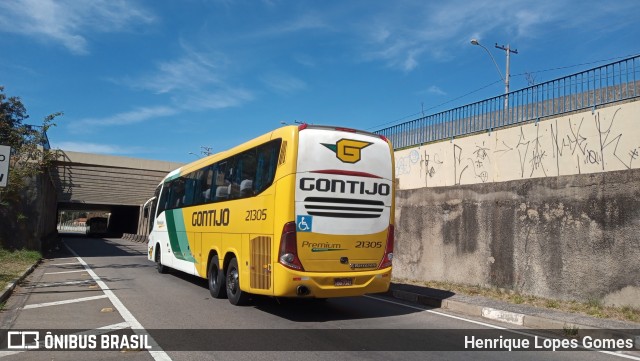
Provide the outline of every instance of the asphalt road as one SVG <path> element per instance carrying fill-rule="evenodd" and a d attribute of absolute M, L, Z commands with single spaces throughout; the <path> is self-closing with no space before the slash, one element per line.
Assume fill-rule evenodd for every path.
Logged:
<path fill-rule="evenodd" d="M 503 329 L 510 326 L 422 307 L 379 295 L 328 300 L 324 302 L 301 300 L 280 300 L 258 296 L 246 307 L 233 306 L 226 300 L 212 299 L 205 280 L 175 272 L 158 274 L 153 263 L 146 260 L 146 245 L 118 239 L 95 239 L 79 237 L 68 237 L 63 240 L 71 251 L 63 250 L 42 262 L 10 298 L 0 316 L 0 322 L 3 332 L 0 356 L 1 360 L 254 360 L 459 360 L 601 360 L 622 359 L 623 354 L 586 351 L 460 351 L 466 337 L 505 339 L 522 336 Z M 152 347 L 150 351 L 119 344 L 114 351 L 37 351 L 7 350 L 6 330 L 54 330 L 52 334 L 77 334 L 84 330 L 97 330 L 98 337 L 114 329 L 126 333 L 143 335 Z M 539 337 L 536 342 L 542 345 L 547 338 Z M 518 330 L 530 334 L 536 331 Z M 532 345 L 536 340 L 529 336 Z"/>

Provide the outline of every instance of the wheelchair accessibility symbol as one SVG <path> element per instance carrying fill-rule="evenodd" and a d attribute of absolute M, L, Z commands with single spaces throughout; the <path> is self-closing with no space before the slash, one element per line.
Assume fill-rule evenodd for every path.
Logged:
<path fill-rule="evenodd" d="M 312 228 L 312 216 L 298 215 L 297 218 L 296 223 L 297 227 L 296 227 L 298 232 L 311 232 Z"/>

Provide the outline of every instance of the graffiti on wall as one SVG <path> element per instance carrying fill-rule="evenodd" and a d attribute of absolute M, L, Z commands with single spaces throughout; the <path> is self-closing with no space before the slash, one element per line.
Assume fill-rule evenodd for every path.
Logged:
<path fill-rule="evenodd" d="M 452 140 L 448 139 L 443 141 L 396 152 L 396 176 L 400 181 L 400 189 L 495 182 L 543 177 L 623 170 L 640 167 L 640 127 L 634 124 L 640 111 L 640 101 L 618 106 L 561 117 Z"/>

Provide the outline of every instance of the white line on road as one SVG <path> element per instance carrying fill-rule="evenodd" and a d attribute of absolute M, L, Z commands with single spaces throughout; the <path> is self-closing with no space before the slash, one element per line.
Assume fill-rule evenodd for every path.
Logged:
<path fill-rule="evenodd" d="M 52 306 L 67 304 L 81 302 L 107 298 L 107 295 L 101 295 L 97 296 L 93 296 L 74 299 L 59 301 L 27 305 L 22 308 L 24 309 L 29 309 L 45 307 Z"/>
<path fill-rule="evenodd" d="M 64 242 L 66 248 L 73 254 L 86 270 L 93 279 L 100 287 L 123 318 L 137 334 L 145 334 L 149 336 L 149 340 L 153 345 L 154 350 L 147 350 L 156 361 L 172 361 L 169 356 L 146 331 L 144 328 L 125 306 L 115 294 L 97 275 L 78 254 L 65 243 Z"/>
<path fill-rule="evenodd" d="M 379 301 L 388 303 L 413 309 L 427 312 L 445 317 L 463 321 L 480 325 L 491 328 L 497 329 L 530 337 L 539 337 L 543 339 L 550 339 L 550 338 L 510 329 L 503 327 L 486 323 L 452 315 L 411 305 L 406 304 L 372 296 L 366 295 L 364 297 Z M 640 357 L 609 351 L 595 349 L 585 348 L 586 350 L 593 351 L 624 358 L 640 361 Z"/>
<path fill-rule="evenodd" d="M 365 295 L 364 297 L 380 301 L 413 309 L 417 310 L 424 311 L 442 316 L 459 320 L 480 325 L 491 328 L 503 330 L 508 330 L 504 327 L 490 324 L 478 321 L 468 319 L 448 314 L 419 307 L 413 306 L 398 302 L 388 300 L 371 296 Z"/>
<path fill-rule="evenodd" d="M 62 263 L 49 265 L 51 266 L 55 266 L 70 265 L 79 265 L 79 263 L 75 262 L 71 262 L 67 263 Z"/>

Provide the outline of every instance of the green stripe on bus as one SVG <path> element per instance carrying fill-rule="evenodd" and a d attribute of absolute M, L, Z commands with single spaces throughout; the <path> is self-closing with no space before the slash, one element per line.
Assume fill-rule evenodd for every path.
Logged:
<path fill-rule="evenodd" d="M 169 238 L 172 250 L 176 258 L 195 263 L 195 259 L 190 250 L 182 213 L 182 209 L 174 209 L 172 210 L 168 210 L 166 219 Z"/>

